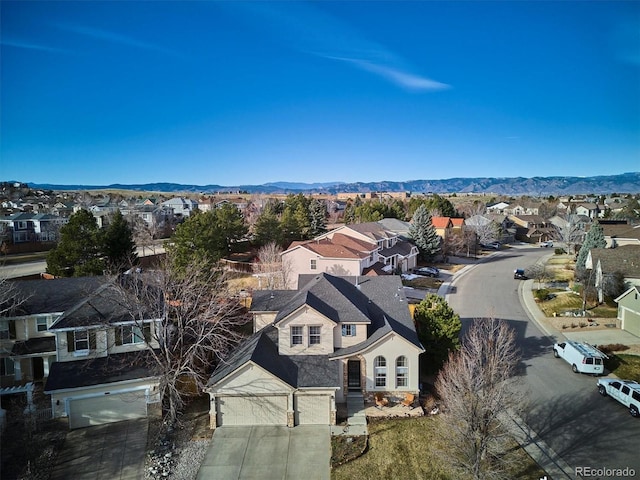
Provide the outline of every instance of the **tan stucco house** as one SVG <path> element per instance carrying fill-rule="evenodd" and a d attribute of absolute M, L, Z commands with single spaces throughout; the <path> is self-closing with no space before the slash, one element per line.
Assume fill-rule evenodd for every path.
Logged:
<path fill-rule="evenodd" d="M 617 317 L 621 322 L 621 328 L 636 336 L 640 337 L 640 287 L 634 285 L 614 300 L 618 305 L 618 313 Z"/>
<path fill-rule="evenodd" d="M 332 425 L 336 423 L 336 404 L 344 403 L 350 391 L 368 398 L 376 392 L 401 396 L 419 392 L 419 354 L 424 350 L 418 339 L 399 277 L 393 275 L 374 277 L 340 277 L 322 273 L 301 277 L 299 290 L 256 291 L 252 303 L 254 334 L 224 363 L 217 368 L 210 379 L 206 391 L 210 396 L 210 428 L 225 425 L 285 425 L 290 427 L 306 424 Z"/>

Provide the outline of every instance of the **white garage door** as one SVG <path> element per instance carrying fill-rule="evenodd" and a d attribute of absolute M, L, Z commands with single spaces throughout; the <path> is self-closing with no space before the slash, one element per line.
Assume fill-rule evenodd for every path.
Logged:
<path fill-rule="evenodd" d="M 330 421 L 330 397 L 326 395 L 299 395 L 295 397 L 296 405 L 296 425 L 314 424 L 319 425 L 329 425 Z"/>
<path fill-rule="evenodd" d="M 286 425 L 287 421 L 287 396 L 254 396 L 250 397 L 218 397 L 218 425 Z"/>
<path fill-rule="evenodd" d="M 113 422 L 143 418 L 147 416 L 147 408 L 145 390 L 122 393 L 111 393 L 98 396 L 79 399 L 71 399 L 69 402 L 69 425 L 71 429 L 103 424 Z"/>
<path fill-rule="evenodd" d="M 640 336 L 640 315 L 634 313 L 624 308 L 623 313 L 623 326 L 622 324 L 623 329 L 633 334 L 633 335 Z"/>

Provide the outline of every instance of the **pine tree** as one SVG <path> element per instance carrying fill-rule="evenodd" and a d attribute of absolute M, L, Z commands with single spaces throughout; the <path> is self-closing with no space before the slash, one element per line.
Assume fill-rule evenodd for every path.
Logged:
<path fill-rule="evenodd" d="M 322 201 L 314 198 L 309 205 L 309 217 L 310 221 L 309 230 L 309 237 L 313 238 L 326 232 L 327 231 L 326 224 L 327 209 L 326 204 Z"/>
<path fill-rule="evenodd" d="M 587 258 L 589 251 L 594 248 L 606 248 L 606 242 L 602 226 L 596 221 L 593 224 L 587 233 L 578 254 L 576 262 L 576 273 L 579 278 L 584 271 Z"/>
<path fill-rule="evenodd" d="M 421 204 L 417 209 L 414 215 L 409 229 L 409 233 L 419 250 L 421 255 L 425 259 L 429 259 L 436 255 L 441 249 L 441 241 L 432 223 L 432 219 L 425 205 Z"/>
<path fill-rule="evenodd" d="M 103 253 L 103 232 L 99 229 L 96 219 L 89 211 L 82 209 L 71 216 L 68 223 L 60 228 L 60 240 L 57 246 L 47 254 L 47 272 L 55 276 L 66 277 L 74 277 L 98 275 L 103 274 L 105 266 L 102 259 Z"/>
<path fill-rule="evenodd" d="M 430 370 L 437 371 L 447 360 L 449 353 L 459 349 L 459 336 L 461 329 L 461 322 L 459 317 L 442 297 L 435 294 L 429 294 L 415 308 L 414 318 L 416 323 L 418 336 L 425 349 L 425 356 Z"/>
<path fill-rule="evenodd" d="M 136 247 L 133 237 L 133 231 L 131 227 L 118 209 L 112 217 L 109 225 L 104 233 L 103 239 L 104 243 L 104 252 L 107 258 L 108 268 L 114 271 L 123 270 L 128 268 L 135 263 L 137 259 L 137 255 L 135 251 Z"/>

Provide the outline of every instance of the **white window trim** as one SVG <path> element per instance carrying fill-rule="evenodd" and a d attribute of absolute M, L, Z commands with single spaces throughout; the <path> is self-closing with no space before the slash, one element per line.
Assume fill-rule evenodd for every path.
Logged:
<path fill-rule="evenodd" d="M 396 388 L 401 387 L 408 387 L 408 375 L 409 371 L 408 366 L 408 361 L 406 356 L 399 356 L 396 360 Z M 403 358 L 403 365 L 399 365 L 399 360 Z"/>
<path fill-rule="evenodd" d="M 304 339 L 304 331 L 303 326 L 297 325 L 292 325 L 290 328 L 290 337 L 291 345 L 292 347 L 299 346 L 303 345 Z M 294 342 L 294 338 L 298 338 L 298 336 L 300 340 L 298 343 Z M 299 329 L 299 333 L 294 333 L 294 329 Z"/>
<path fill-rule="evenodd" d="M 322 326 L 318 325 L 308 326 L 308 345 L 311 346 L 317 345 L 321 345 L 322 338 L 321 337 L 322 330 Z M 319 329 L 317 335 L 316 333 L 312 333 L 312 329 L 317 329 L 315 328 Z M 316 338 L 317 336 L 317 342 L 312 342 L 312 338 Z"/>
<path fill-rule="evenodd" d="M 385 388 L 387 384 L 387 362 L 385 356 L 377 356 L 374 360 L 374 384 L 375 388 Z M 385 365 L 379 365 L 380 359 Z M 380 385 L 378 384 L 381 379 Z"/>
<path fill-rule="evenodd" d="M 47 331 L 47 330 L 49 326 L 49 317 L 37 317 L 36 320 L 36 331 L 41 333 Z M 43 326 L 45 327 L 42 331 L 41 329 L 39 328 Z M 42 321 L 44 321 L 44 325 L 43 325 Z"/>

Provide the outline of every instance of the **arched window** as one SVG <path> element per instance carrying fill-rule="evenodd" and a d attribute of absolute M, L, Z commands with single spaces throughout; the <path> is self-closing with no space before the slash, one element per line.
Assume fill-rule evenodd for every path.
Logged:
<path fill-rule="evenodd" d="M 386 387 L 386 359 L 382 356 L 375 357 L 374 364 L 375 387 Z"/>
<path fill-rule="evenodd" d="M 406 387 L 408 384 L 408 364 L 406 356 L 399 356 L 396 360 L 396 388 L 402 387 Z"/>

